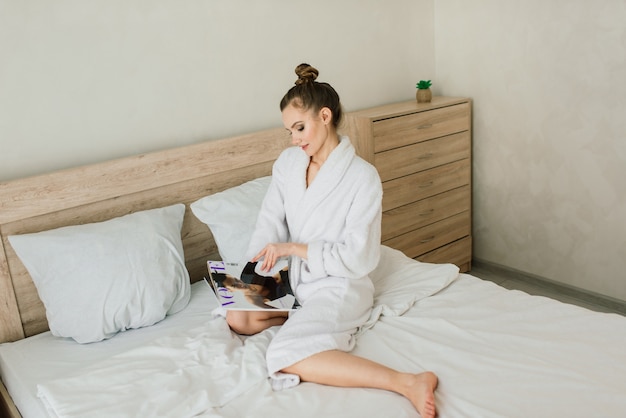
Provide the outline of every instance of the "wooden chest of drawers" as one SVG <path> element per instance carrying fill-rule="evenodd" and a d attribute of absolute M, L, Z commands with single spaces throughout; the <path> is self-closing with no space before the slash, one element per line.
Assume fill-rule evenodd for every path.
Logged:
<path fill-rule="evenodd" d="M 349 136 L 359 154 L 378 168 L 383 185 L 382 243 L 402 251 L 410 257 L 423 261 L 437 263 L 454 263 L 464 271 L 470 271 L 472 253 L 471 222 L 471 100 L 464 98 L 434 97 L 431 103 L 418 103 L 414 101 L 394 104 L 347 113 L 343 132 Z"/>

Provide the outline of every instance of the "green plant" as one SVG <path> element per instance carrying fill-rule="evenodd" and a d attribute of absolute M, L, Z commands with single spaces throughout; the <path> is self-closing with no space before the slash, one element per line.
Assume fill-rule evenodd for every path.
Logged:
<path fill-rule="evenodd" d="M 421 80 L 417 83 L 416 88 L 419 89 L 428 89 L 432 85 L 431 80 Z"/>

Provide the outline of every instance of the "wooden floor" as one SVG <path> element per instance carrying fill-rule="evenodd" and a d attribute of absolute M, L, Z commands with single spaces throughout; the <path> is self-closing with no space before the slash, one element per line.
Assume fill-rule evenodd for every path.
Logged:
<path fill-rule="evenodd" d="M 494 282 L 505 288 L 519 290 L 534 295 L 546 296 L 559 301 L 584 307 L 596 311 L 626 315 L 626 302 L 621 301 L 586 292 L 519 272 L 510 270 L 500 266 L 476 260 L 473 260 L 470 274 L 476 277 Z"/>

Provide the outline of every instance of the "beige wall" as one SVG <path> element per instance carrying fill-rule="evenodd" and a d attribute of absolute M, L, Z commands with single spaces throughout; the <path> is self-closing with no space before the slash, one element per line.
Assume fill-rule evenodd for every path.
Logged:
<path fill-rule="evenodd" d="M 478 0 L 435 0 L 436 85 L 442 93 L 466 95 L 474 98 L 474 217 L 475 257 L 626 301 L 626 0 L 601 0 L 591 3 L 585 0 L 526 1 Z"/>
<path fill-rule="evenodd" d="M 320 80 L 328 81 L 338 89 L 347 110 L 413 98 L 416 78 L 434 78 L 433 0 L 400 0 L 382 3 L 377 0 L 320 0 L 315 2 L 274 0 L 255 1 L 239 0 L 92 0 L 0 0 L 0 181 L 123 156 L 237 134 L 281 125 L 278 101 L 295 80 L 294 67 L 305 60 L 321 70 Z"/>

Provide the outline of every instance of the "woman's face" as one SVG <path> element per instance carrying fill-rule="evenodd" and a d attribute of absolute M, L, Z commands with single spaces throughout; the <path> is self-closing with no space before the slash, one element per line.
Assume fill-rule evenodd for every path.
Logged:
<path fill-rule="evenodd" d="M 304 110 L 291 104 L 282 111 L 282 117 L 284 125 L 291 136 L 293 145 L 299 146 L 310 158 L 321 153 L 327 156 L 337 143 L 326 140 L 331 137 L 332 129 L 331 120 L 332 114 L 328 108 L 323 108 L 318 112 L 311 110 Z"/>

